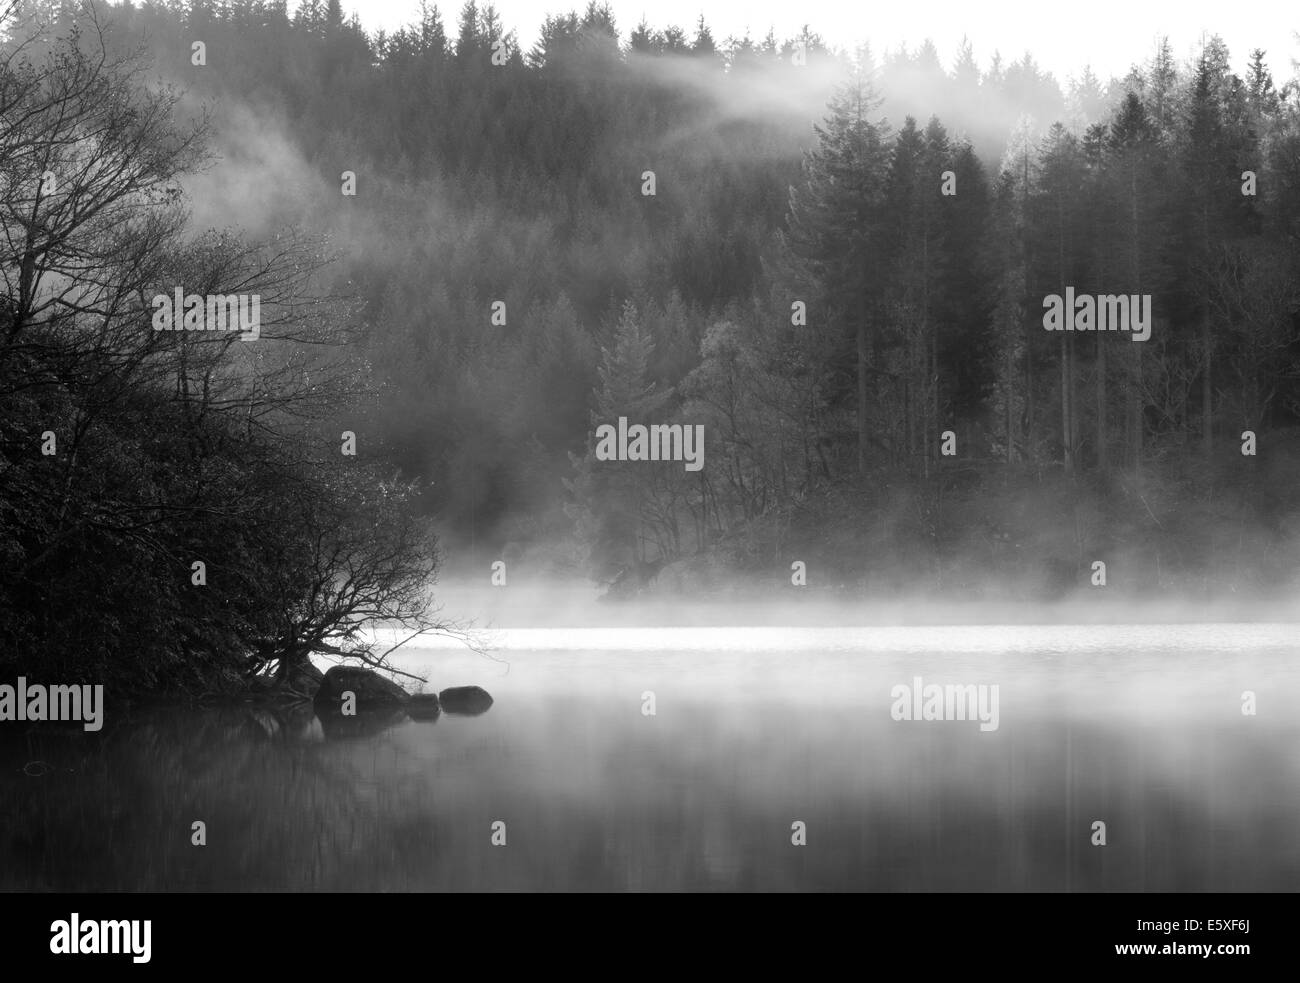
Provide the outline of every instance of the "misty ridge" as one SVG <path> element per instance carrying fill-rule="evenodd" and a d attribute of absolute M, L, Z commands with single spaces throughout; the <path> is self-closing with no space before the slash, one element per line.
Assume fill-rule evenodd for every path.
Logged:
<path fill-rule="evenodd" d="M 330 3 L 3 4 L 0 187 L 4 187 L 0 373 L 0 660 L 98 672 L 153 688 L 208 691 L 270 673 L 285 682 L 316 652 L 382 662 L 375 623 L 394 636 L 455 629 L 430 606 L 471 587 L 544 616 L 554 587 L 575 619 L 599 594 L 628 616 L 683 597 L 761 605 L 760 597 L 836 605 L 926 603 L 1116 605 L 1145 601 L 1277 605 L 1300 587 L 1295 488 L 1300 468 L 1300 83 L 1272 77 L 1266 51 L 1230 52 L 1213 36 L 1187 61 L 1159 39 L 1123 79 L 1053 78 L 1028 55 L 852 48 L 834 37 L 715 39 L 703 19 L 692 28 L 617 25 L 608 6 L 552 15 L 533 44 L 518 39 L 490 4 L 443 14 L 429 5 L 407 29 L 369 34 Z M 262 320 L 257 340 L 150 330 L 150 298 L 177 292 L 258 297 Z M 1120 331 L 1043 328 L 1046 302 L 1073 296 L 1141 298 L 1150 314 L 1140 345 Z M 621 423 L 701 436 L 696 469 L 676 460 L 598 453 L 600 431 Z"/>

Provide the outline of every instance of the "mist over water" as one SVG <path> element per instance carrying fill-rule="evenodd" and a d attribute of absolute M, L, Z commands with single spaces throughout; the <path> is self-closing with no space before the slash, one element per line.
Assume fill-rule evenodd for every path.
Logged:
<path fill-rule="evenodd" d="M 445 646 L 405 649 L 393 665 L 429 677 L 432 687 L 482 684 L 496 701 L 481 717 L 444 715 L 433 724 L 401 719 L 361 736 L 333 737 L 311 713 L 283 719 L 239 709 L 145 715 L 107 730 L 97 742 L 33 733 L 4 744 L 0 784 L 0 887 L 9 890 L 685 890 L 1286 890 L 1300 873 L 1292 820 L 1300 804 L 1300 715 L 1292 624 L 1204 625 L 830 628 L 506 629 L 489 656 Z M 998 729 L 983 732 L 975 720 L 892 720 L 891 688 L 918 678 L 927 683 L 999 685 Z M 193 849 L 187 830 L 197 815 L 208 821 L 208 847 Z M 1107 823 L 1107 846 L 1089 845 L 1096 820 Z M 807 847 L 791 846 L 793 822 L 806 823 Z M 507 846 L 492 846 L 492 823 L 506 823 Z M 1246 689 L 1257 695 L 1258 716 L 1239 710 Z M 654 715 L 643 714 L 646 693 L 654 693 Z"/>
<path fill-rule="evenodd" d="M 1300 79 L 1277 51 L 1230 48 L 1215 35 L 1187 53 L 1161 38 L 1119 78 L 1095 76 L 1082 49 L 1068 76 L 1025 54 L 931 44 L 848 52 L 849 31 L 753 43 L 615 19 L 607 6 L 550 21 L 535 50 L 523 50 L 491 7 L 466 4 L 454 26 L 428 7 L 406 31 L 370 36 L 333 4 L 112 6 L 110 52 L 145 39 L 140 71 L 186 90 L 141 94 L 135 68 L 64 105 L 0 64 L 0 92 L 32 90 L 23 127 L 0 126 L 0 175 L 7 189 L 62 181 L 0 210 L 15 242 L 0 303 L 0 632 L 0 678 L 103 681 L 110 703 L 102 731 L 11 714 L 0 728 L 0 891 L 1292 891 L 1300 874 L 1300 520 L 1294 496 L 1300 468 Z M 217 347 L 217 335 L 156 334 L 140 299 L 265 294 L 268 330 L 253 345 Z M 137 145 L 159 151 L 114 211 L 85 225 L 78 207 Z M 78 277 L 102 292 L 111 331 L 83 311 L 41 305 Z M 1106 296 L 1142 311 L 1139 345 L 1093 321 Z M 42 85 L 57 94 L 88 57 L 73 39 Z M 193 148 L 173 128 L 210 112 Z M 153 224 L 132 225 L 135 202 L 161 202 Z"/>
<path fill-rule="evenodd" d="M 652 593 L 630 600 L 605 600 L 602 587 L 585 580 L 548 579 L 545 584 L 519 582 L 502 589 L 481 586 L 483 579 L 462 578 L 439 583 L 433 590 L 443 618 L 466 629 L 486 645 L 513 644 L 501 629 L 563 629 L 555 645 L 568 648 L 584 635 L 569 630 L 601 627 L 638 629 L 743 626 L 757 638 L 770 639 L 770 627 L 799 628 L 787 640 L 795 649 L 824 644 L 826 635 L 802 629 L 928 626 L 950 625 L 958 629 L 949 636 L 955 643 L 963 640 L 962 625 L 1078 626 L 1116 625 L 1127 631 L 1143 631 L 1158 640 L 1170 637 L 1162 626 L 1179 624 L 1200 626 L 1191 638 L 1202 637 L 1212 622 L 1231 623 L 1231 631 L 1239 631 L 1269 630 L 1271 623 L 1300 622 L 1300 600 L 1235 594 L 1196 599 L 1173 596 L 1129 598 L 1121 591 L 1080 591 L 1053 602 L 955 600 L 924 595 L 844 596 L 828 591 L 810 593 L 734 578 L 709 594 Z M 409 643 L 415 647 L 460 648 L 460 638 L 427 636 Z M 401 633 L 381 630 L 370 634 L 389 647 L 403 640 Z M 627 633 L 613 647 L 650 637 L 646 632 Z M 699 634 L 685 634 L 685 644 L 698 644 Z M 877 631 L 870 638 L 889 637 Z"/>

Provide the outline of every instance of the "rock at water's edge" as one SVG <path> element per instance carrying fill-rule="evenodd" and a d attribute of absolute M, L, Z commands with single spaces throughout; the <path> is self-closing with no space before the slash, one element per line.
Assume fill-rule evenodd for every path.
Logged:
<path fill-rule="evenodd" d="M 434 693 L 412 695 L 406 707 L 407 714 L 414 720 L 431 721 L 435 720 L 442 714 L 438 695 Z"/>
<path fill-rule="evenodd" d="M 369 669 L 346 666 L 333 666 L 325 674 L 313 701 L 317 709 L 337 714 L 341 711 L 343 693 L 349 691 L 354 694 L 357 714 L 406 706 L 410 699 L 409 694 L 394 682 Z"/>
<path fill-rule="evenodd" d="M 286 681 L 288 688 L 309 698 L 313 698 L 320 688 L 325 677 L 321 670 L 309 661 L 296 666 L 290 673 Z"/>
<path fill-rule="evenodd" d="M 493 703 L 493 698 L 484 690 L 477 686 L 465 686 L 445 689 L 439 693 L 439 699 L 443 711 L 450 714 L 476 715 L 485 712 Z"/>

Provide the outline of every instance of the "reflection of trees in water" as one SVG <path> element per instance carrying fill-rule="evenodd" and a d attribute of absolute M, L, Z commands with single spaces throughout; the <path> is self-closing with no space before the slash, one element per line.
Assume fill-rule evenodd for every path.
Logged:
<path fill-rule="evenodd" d="M 774 706 L 732 714 L 704 703 L 679 709 L 671 730 L 628 726 L 618 710 L 516 708 L 509 730 L 485 730 L 466 741 L 451 727 L 411 723 L 355 740 L 323 740 L 314 717 L 230 710 L 158 715 L 102 735 L 42 733 L 0 745 L 0 889 L 271 890 L 559 889 L 965 890 L 1286 890 L 1298 873 L 1289 830 L 1300 801 L 1286 739 L 1228 727 L 1156 730 L 1072 721 L 1068 748 L 1051 705 L 1038 726 L 1011 729 L 986 742 L 948 725 L 864 725 L 858 707 L 820 709 L 816 719 L 797 723 Z M 1107 819 L 1111 840 L 1103 850 L 1089 845 L 1090 822 Z M 490 846 L 489 822 L 508 821 L 509 848 Z M 190 822 L 208 823 L 208 847 L 190 846 Z M 807 822 L 808 847 L 790 845 L 790 823 Z M 23 776 L 28 761 L 45 762 L 43 777 Z M 1260 773 L 1280 776 L 1267 790 L 1259 785 Z"/>
<path fill-rule="evenodd" d="M 382 737 L 356 742 L 321 741 L 321 724 L 308 707 L 295 710 L 238 707 L 155 714 L 102 735 L 30 733 L 0 746 L 0 890 L 107 890 L 364 889 L 400 881 L 401 870 L 414 862 L 429 866 L 434 841 L 427 789 L 403 780 L 392 787 L 380 777 L 397 767 L 401 749 Z M 207 846 L 191 845 L 193 821 L 206 822 Z M 32 778 L 22 770 L 29 761 L 43 762 L 49 769 Z"/>

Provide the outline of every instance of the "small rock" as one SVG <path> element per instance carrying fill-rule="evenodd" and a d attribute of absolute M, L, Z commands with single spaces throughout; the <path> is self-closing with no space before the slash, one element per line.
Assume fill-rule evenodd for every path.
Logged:
<path fill-rule="evenodd" d="M 484 690 L 477 686 L 466 686 L 445 689 L 439 693 L 438 697 L 443 711 L 450 714 L 475 715 L 485 712 L 493 703 L 493 698 Z"/>
<path fill-rule="evenodd" d="M 416 694 L 411 697 L 406 709 L 408 714 L 413 720 L 432 721 L 437 720 L 441 713 L 441 708 L 438 695 L 434 693 L 427 694 Z"/>

